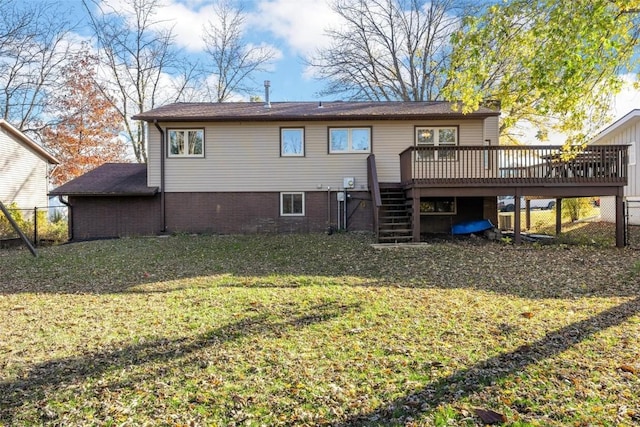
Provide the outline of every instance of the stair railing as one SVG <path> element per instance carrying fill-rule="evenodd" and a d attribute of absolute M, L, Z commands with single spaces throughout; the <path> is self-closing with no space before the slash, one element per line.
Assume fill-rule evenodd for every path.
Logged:
<path fill-rule="evenodd" d="M 373 221 L 373 225 L 376 235 L 376 241 L 379 241 L 379 213 L 382 203 L 375 159 L 375 154 L 370 154 L 367 158 L 367 166 L 368 186 L 372 196 Z"/>

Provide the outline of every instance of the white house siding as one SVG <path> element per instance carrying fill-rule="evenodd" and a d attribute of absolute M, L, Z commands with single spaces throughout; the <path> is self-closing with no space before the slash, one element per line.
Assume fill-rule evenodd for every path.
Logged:
<path fill-rule="evenodd" d="M 640 199 L 640 171 L 638 163 L 638 155 L 640 152 L 640 110 L 634 110 L 626 116 L 603 131 L 592 143 L 594 145 L 608 145 L 629 144 L 628 185 L 624 187 L 624 194 L 627 199 L 633 201 L 628 205 L 632 210 L 629 217 L 629 223 L 635 225 L 640 225 L 640 212 L 635 212 L 640 209 L 639 203 L 634 200 Z M 615 222 L 615 197 L 601 197 L 601 217 L 604 221 Z"/>
<path fill-rule="evenodd" d="M 161 123 L 163 130 L 174 128 L 205 128 L 205 158 L 165 158 L 165 183 L 167 192 L 250 192 L 273 191 L 315 191 L 329 187 L 336 189 L 342 187 L 343 177 L 355 177 L 356 190 L 367 190 L 366 154 L 328 154 L 328 127 L 372 127 L 372 151 L 376 157 L 379 182 L 400 182 L 399 154 L 414 143 L 415 126 L 459 126 L 459 145 L 482 145 L 484 139 L 497 140 L 497 126 L 493 138 L 487 138 L 483 119 L 459 121 L 392 121 L 375 123 L 360 121 L 330 122 L 222 123 Z M 305 127 L 305 157 L 280 157 L 280 127 Z M 152 124 L 149 128 L 149 186 L 160 186 L 160 138 L 158 130 Z"/>
<path fill-rule="evenodd" d="M 9 134 L 0 127 L 0 199 L 6 206 L 15 202 L 20 209 L 31 209 L 35 207 L 43 207 L 48 205 L 47 193 L 48 189 L 48 165 L 47 161 L 35 153 L 29 148 Z"/>

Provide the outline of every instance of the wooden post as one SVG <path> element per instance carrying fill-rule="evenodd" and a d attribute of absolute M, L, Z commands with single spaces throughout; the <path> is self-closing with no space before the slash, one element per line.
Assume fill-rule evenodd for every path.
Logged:
<path fill-rule="evenodd" d="M 514 244 L 521 244 L 521 197 L 519 194 L 514 197 Z"/>
<path fill-rule="evenodd" d="M 37 207 L 34 207 L 34 225 L 33 242 L 34 246 L 37 246 L 38 238 L 38 217 L 37 219 L 38 214 Z"/>
<path fill-rule="evenodd" d="M 9 212 L 0 200 L 0 209 L 4 214 L 14 229 L 19 235 L 34 257 L 37 257 L 37 253 L 35 249 L 29 240 L 19 227 Z"/>
<path fill-rule="evenodd" d="M 416 243 L 420 242 L 421 214 L 420 216 L 420 192 L 413 189 L 412 193 L 413 197 L 412 202 L 412 242 Z"/>
<path fill-rule="evenodd" d="M 556 198 L 556 203 L 555 208 L 556 206 L 555 227 L 555 233 L 557 237 L 561 232 L 562 220 L 562 199 L 558 198 L 557 200 Z"/>
<path fill-rule="evenodd" d="M 531 227 L 531 209 L 530 211 L 531 205 L 531 200 L 529 199 L 525 199 L 525 229 L 530 231 Z"/>

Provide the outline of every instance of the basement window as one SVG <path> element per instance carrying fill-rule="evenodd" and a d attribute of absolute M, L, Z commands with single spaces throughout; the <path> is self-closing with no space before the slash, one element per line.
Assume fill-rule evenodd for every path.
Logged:
<path fill-rule="evenodd" d="M 304 216 L 304 192 L 284 192 L 280 194 L 280 216 Z"/>
<path fill-rule="evenodd" d="M 204 157 L 204 129 L 168 129 L 168 157 Z"/>
<path fill-rule="evenodd" d="M 420 215 L 452 215 L 456 214 L 456 197 L 432 197 L 426 198 L 422 197 L 424 198 L 420 198 Z"/>

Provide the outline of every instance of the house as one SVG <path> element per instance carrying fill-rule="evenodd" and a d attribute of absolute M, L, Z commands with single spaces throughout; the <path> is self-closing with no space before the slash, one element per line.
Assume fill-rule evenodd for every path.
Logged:
<path fill-rule="evenodd" d="M 73 208 L 75 238 L 103 237 L 153 232 L 244 233 L 313 232 L 332 230 L 362 230 L 375 233 L 379 241 L 418 241 L 427 233 L 449 233 L 455 223 L 482 219 L 497 220 L 497 195 L 562 197 L 587 193 L 616 195 L 627 179 L 621 164 L 614 165 L 619 176 L 604 181 L 597 175 L 588 177 L 560 176 L 557 162 L 558 146 L 499 147 L 498 109 L 485 106 L 465 115 L 450 102 L 282 102 L 268 103 L 251 102 L 245 103 L 173 103 L 134 116 L 147 123 L 148 163 L 146 169 L 146 187 L 134 192 L 121 188 L 108 190 L 86 174 L 55 190 L 52 194 L 67 195 Z M 113 165 L 97 170 L 109 181 L 119 181 Z M 91 223 L 90 214 L 102 230 L 81 228 L 81 224 Z M 520 222 L 516 217 L 514 227 L 519 240 Z M 102 216 L 95 217 L 97 204 L 102 205 Z M 120 216 L 108 223 L 104 215 Z"/>
<path fill-rule="evenodd" d="M 637 154 L 640 148 L 640 109 L 634 109 L 618 120 L 603 130 L 590 141 L 588 145 L 628 145 L 628 184 L 624 188 L 624 195 L 627 202 L 628 212 L 628 223 L 634 225 L 640 225 L 640 167 L 637 163 Z M 615 199 L 609 196 L 601 198 L 600 203 L 602 220 L 611 222 L 615 222 Z"/>
<path fill-rule="evenodd" d="M 32 209 L 36 207 L 48 207 L 48 187 L 51 168 L 59 163 L 57 159 L 50 154 L 43 148 L 25 135 L 19 130 L 4 120 L 0 118 L 0 200 L 6 207 L 15 203 L 19 209 Z"/>

